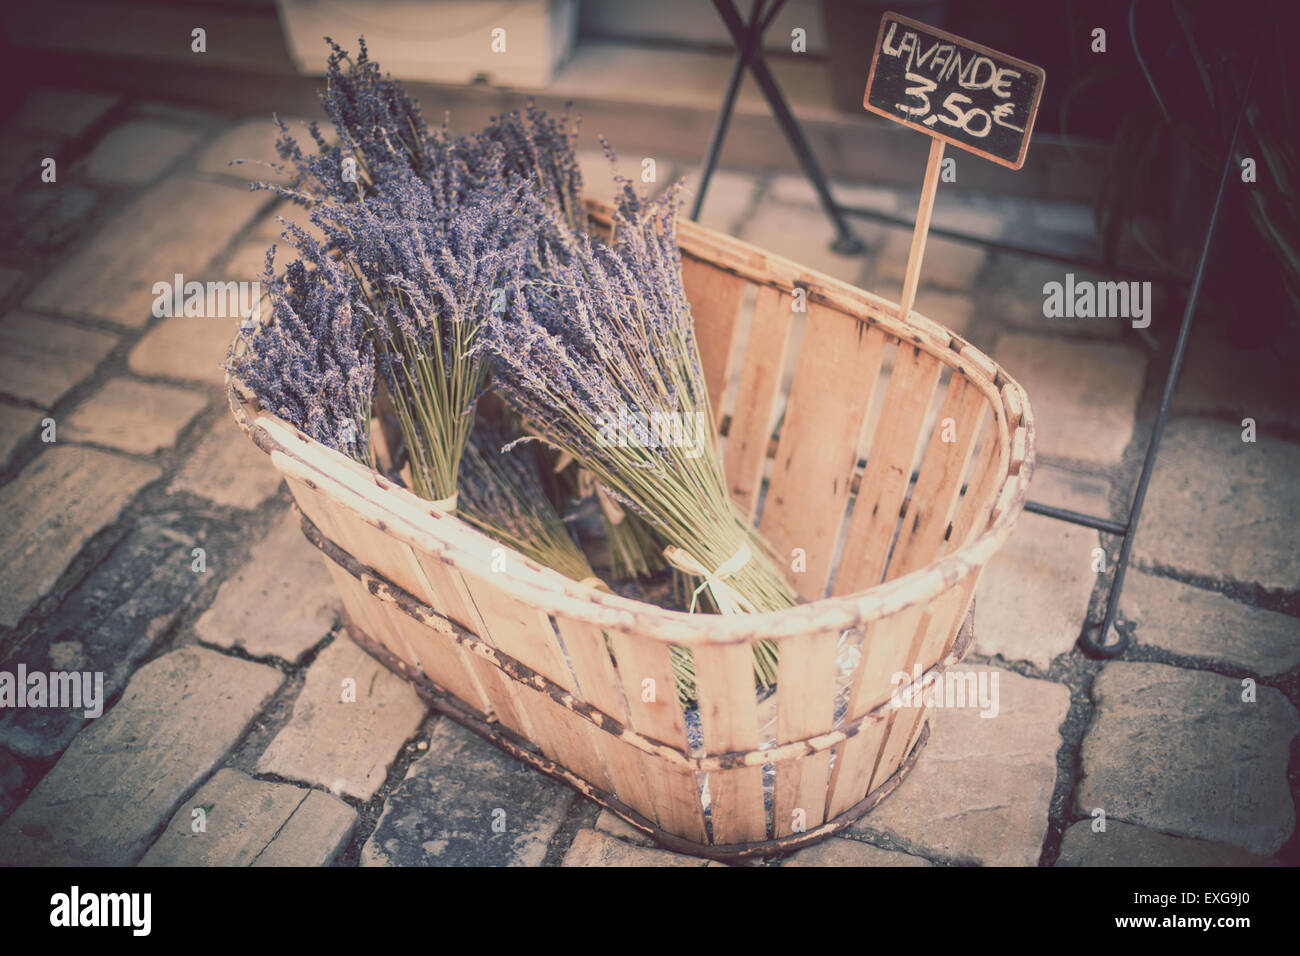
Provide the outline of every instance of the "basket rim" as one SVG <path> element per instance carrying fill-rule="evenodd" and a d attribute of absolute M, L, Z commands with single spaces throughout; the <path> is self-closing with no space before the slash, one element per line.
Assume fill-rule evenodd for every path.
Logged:
<path fill-rule="evenodd" d="M 990 358 L 944 326 L 914 311 L 899 318 L 897 303 L 695 223 L 680 220 L 678 236 L 681 252 L 752 281 L 791 293 L 797 284 L 810 299 L 828 304 L 900 341 L 910 342 L 968 378 L 982 391 L 995 412 L 1002 477 L 995 491 L 991 515 L 983 531 L 944 556 L 902 576 L 849 595 L 826 597 L 781 610 L 749 615 L 688 614 L 605 592 L 569 579 L 498 542 L 458 518 L 436 510 L 411 491 L 309 437 L 271 412 L 260 410 L 250 391 L 227 370 L 226 379 L 229 405 L 238 425 L 283 473 L 312 485 L 374 527 L 460 570 L 493 581 L 541 610 L 601 627 L 680 644 L 723 645 L 859 628 L 935 597 L 979 571 L 1007 539 L 1025 504 L 1034 466 L 1034 420 L 1025 390 Z M 503 547 L 511 552 L 511 568 L 506 574 L 490 570 L 492 552 Z M 609 222 L 613 207 L 589 199 L 584 203 L 595 222 Z M 232 351 L 242 343 L 242 332 L 237 335 Z"/>

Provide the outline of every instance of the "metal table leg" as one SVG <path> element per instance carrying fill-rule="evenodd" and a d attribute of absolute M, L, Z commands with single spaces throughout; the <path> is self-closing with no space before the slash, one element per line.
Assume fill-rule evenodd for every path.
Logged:
<path fill-rule="evenodd" d="M 1117 642 L 1106 643 L 1116 617 L 1135 536 L 1182 363 L 1219 214 L 1229 179 L 1236 165 L 1237 147 L 1259 58 L 1256 53 L 1244 90 L 1191 286 L 1186 303 L 1181 325 L 1161 399 L 1157 417 L 1147 449 L 1126 526 L 1103 621 L 1099 628 L 1086 630 L 1079 640 L 1080 648 L 1091 655 L 1104 658 L 1114 658 L 1123 652 L 1129 642 L 1127 636 L 1117 633 Z"/>
<path fill-rule="evenodd" d="M 742 19 L 732 0 L 714 0 L 714 4 L 728 29 L 737 48 L 737 58 L 733 65 L 732 74 L 706 158 L 705 174 L 692 211 L 692 219 L 696 219 L 702 206 L 706 189 L 730 119 L 743 70 L 747 67 L 759 86 L 787 140 L 817 193 L 820 203 L 835 227 L 837 235 L 831 246 L 834 251 L 850 255 L 865 252 L 865 245 L 854 233 L 831 194 L 825 177 L 782 93 L 768 69 L 762 54 L 761 40 L 763 33 L 785 1 L 777 0 L 764 16 L 761 0 L 756 0 L 749 24 Z"/>

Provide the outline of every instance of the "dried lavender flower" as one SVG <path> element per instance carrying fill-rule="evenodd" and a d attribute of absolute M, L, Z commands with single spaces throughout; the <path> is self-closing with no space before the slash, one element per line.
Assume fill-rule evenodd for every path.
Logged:
<path fill-rule="evenodd" d="M 323 444 L 370 465 L 369 430 L 375 385 L 374 342 L 368 328 L 372 320 L 363 292 L 349 272 L 323 252 L 323 248 L 302 230 L 294 226 L 290 233 L 300 255 L 278 278 L 273 273 L 275 246 L 267 253 L 265 282 L 271 304 L 269 321 L 240 336 L 227 361 L 227 368 L 255 393 L 261 405 Z"/>
<path fill-rule="evenodd" d="M 480 419 L 466 448 L 459 480 L 459 516 L 494 538 L 575 580 L 595 580 L 595 575 L 588 561 L 546 495 L 532 447 L 526 444 L 503 451 L 518 435 Z"/>

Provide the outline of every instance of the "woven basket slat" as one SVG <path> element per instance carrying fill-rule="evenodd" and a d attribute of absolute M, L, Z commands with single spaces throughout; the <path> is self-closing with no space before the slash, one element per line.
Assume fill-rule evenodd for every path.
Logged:
<path fill-rule="evenodd" d="M 622 721 L 629 720 L 628 708 L 604 631 L 598 627 L 558 614 L 554 619 L 578 685 L 578 695 L 602 712 Z M 645 755 L 620 740 L 597 733 L 592 735 L 595 747 L 602 760 L 615 796 L 652 821 L 659 821 L 648 779 L 655 767 Z"/>
<path fill-rule="evenodd" d="M 855 593 L 880 582 L 899 521 L 900 509 L 906 495 L 912 465 L 942 367 L 937 358 L 904 343 L 897 353 L 880 415 L 869 449 L 866 467 L 848 526 L 838 572 L 832 586 L 832 594 Z"/>
<path fill-rule="evenodd" d="M 850 482 L 856 463 L 856 447 L 886 347 L 886 337 L 878 330 L 864 329 L 856 320 L 834 309 L 814 303 L 808 305 L 803 343 L 791 387 L 760 526 L 788 571 L 795 548 L 802 552 L 804 570 L 788 574 L 800 596 L 813 601 L 824 596 L 849 499 Z"/>
<path fill-rule="evenodd" d="M 885 576 L 886 581 L 897 578 L 928 563 L 940 549 L 975 445 L 981 418 L 987 412 L 987 402 L 978 389 L 965 378 L 954 375 L 949 384 L 935 426 L 936 432 L 929 440 L 913 491 L 908 498 L 900 529 Z M 953 422 L 954 441 L 943 441 L 944 422 Z"/>
<path fill-rule="evenodd" d="M 692 649 L 699 694 L 699 707 L 706 752 L 712 754 L 756 750 L 760 744 L 752 651 L 744 646 L 700 646 Z M 762 767 L 755 766 L 709 773 L 708 780 L 711 798 L 711 818 L 714 842 L 727 844 L 759 841 L 766 838 L 767 832 L 762 786 Z"/>
<path fill-rule="evenodd" d="M 773 414 L 778 397 L 793 322 L 792 297 L 764 286 L 758 292 L 749 336 L 745 346 L 735 401 L 724 452 L 724 468 L 731 496 L 743 513 L 752 516 L 756 507 L 771 435 Z"/>
<path fill-rule="evenodd" d="M 925 608 L 922 604 L 868 626 L 862 639 L 860 660 L 854 676 L 847 715 L 850 720 L 887 704 L 894 685 L 890 677 L 904 668 L 913 637 L 920 626 Z M 887 719 L 848 741 L 838 749 L 827 806 L 827 816 L 833 817 L 850 807 L 867 790 L 887 728 Z"/>
<path fill-rule="evenodd" d="M 383 602 L 390 623 L 413 650 L 413 662 L 422 673 L 441 684 L 476 710 L 486 712 L 490 705 L 471 669 L 471 664 L 465 653 L 452 639 L 449 625 L 442 628 L 432 628 L 414 620 L 395 605 Z"/>
<path fill-rule="evenodd" d="M 704 377 L 715 419 L 711 424 L 715 428 L 720 424 L 725 390 L 730 378 L 733 344 L 736 335 L 745 294 L 750 285 L 744 278 L 718 270 L 710 263 L 684 255 L 682 263 L 683 284 L 694 315 L 709 315 L 709 322 L 697 323 L 696 333 Z"/>
<path fill-rule="evenodd" d="M 837 670 L 836 663 L 838 632 L 823 632 L 794 638 L 783 643 L 783 652 L 778 663 L 777 700 L 777 742 L 782 743 L 806 738 L 832 725 Z M 805 831 L 819 826 L 824 822 L 830 750 L 794 762 L 777 763 L 773 808 L 773 836 L 782 837 L 794 833 L 797 822 L 801 822 Z M 802 821 L 796 821 L 796 811 L 802 812 Z"/>
<path fill-rule="evenodd" d="M 951 532 L 943 548 L 943 554 L 949 554 L 968 543 L 972 537 L 986 527 L 998 481 L 997 459 L 999 448 L 996 414 L 988 414 L 984 419 L 978 450 L 974 456 L 961 498 L 954 511 Z"/>
<path fill-rule="evenodd" d="M 678 698 L 667 644 L 624 633 L 610 633 L 609 638 L 630 715 L 630 724 L 637 732 L 688 752 L 684 713 Z M 652 773 L 648 782 L 662 827 L 702 842 L 707 839 L 696 773 L 672 767 L 661 773 Z"/>

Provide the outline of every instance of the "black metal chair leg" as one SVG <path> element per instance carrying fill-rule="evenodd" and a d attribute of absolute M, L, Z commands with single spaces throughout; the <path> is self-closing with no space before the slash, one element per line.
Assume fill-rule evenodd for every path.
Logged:
<path fill-rule="evenodd" d="M 1078 641 L 1081 650 L 1093 657 L 1113 658 L 1122 653 L 1128 644 L 1128 636 L 1117 633 L 1118 640 L 1114 643 L 1106 643 L 1114 624 L 1137 529 L 1181 367 L 1220 210 L 1225 196 L 1227 184 L 1236 166 L 1236 152 L 1259 57 L 1257 51 L 1246 83 L 1204 238 L 1197 265 L 1186 303 L 1178 337 L 1161 398 L 1158 414 L 1146 452 L 1121 547 L 1103 621 L 1099 629 L 1086 629 Z"/>
<path fill-rule="evenodd" d="M 751 32 L 740 16 L 732 0 L 714 0 L 714 4 L 739 49 L 745 53 L 745 64 L 753 75 L 804 172 L 816 191 L 821 205 L 836 229 L 837 237 L 832 244 L 832 250 L 847 255 L 859 254 L 865 250 L 865 245 L 854 233 L 831 195 L 824 175 L 785 99 L 767 67 L 761 53 L 761 30 Z"/>
<path fill-rule="evenodd" d="M 691 221 L 698 221 L 708 187 L 715 169 L 731 118 L 746 64 L 756 33 L 761 37 L 758 26 L 762 12 L 763 0 L 754 0 L 751 9 L 750 21 L 742 41 L 737 41 L 737 47 L 723 101 L 717 116 L 702 170 L 700 183 L 693 202 L 690 217 Z"/>

